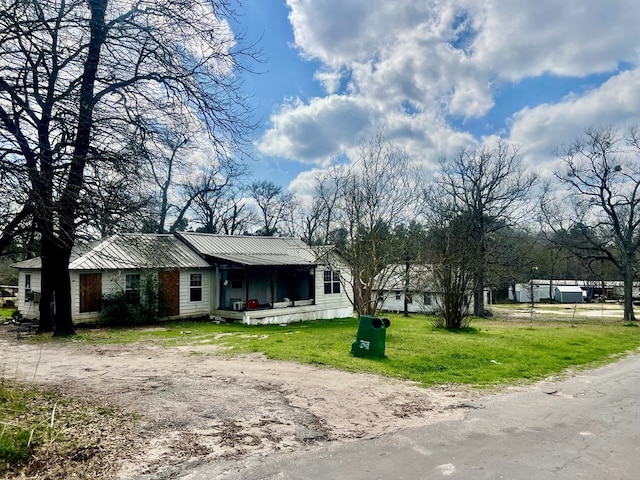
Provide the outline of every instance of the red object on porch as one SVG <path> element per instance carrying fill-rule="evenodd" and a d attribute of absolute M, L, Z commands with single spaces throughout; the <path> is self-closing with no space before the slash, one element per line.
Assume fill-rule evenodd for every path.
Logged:
<path fill-rule="evenodd" d="M 247 308 L 250 309 L 257 309 L 259 305 L 259 303 L 257 299 L 251 299 L 247 301 Z"/>

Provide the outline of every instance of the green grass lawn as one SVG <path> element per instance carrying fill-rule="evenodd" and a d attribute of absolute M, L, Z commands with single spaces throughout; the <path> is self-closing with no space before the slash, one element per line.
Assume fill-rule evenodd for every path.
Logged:
<path fill-rule="evenodd" d="M 350 353 L 357 329 L 357 319 L 306 322 L 284 326 L 249 326 L 238 324 L 214 324 L 210 322 L 171 322 L 148 328 L 120 329 L 79 329 L 76 337 L 57 341 L 87 343 L 115 343 L 148 342 L 167 346 L 180 345 L 194 345 L 194 352 L 202 354 L 202 350 L 196 346 L 217 345 L 216 354 L 229 355 L 258 352 L 272 359 L 320 365 L 356 372 L 364 372 L 414 380 L 425 386 L 447 383 L 466 384 L 480 387 L 534 380 L 572 368 L 577 368 L 607 362 L 640 346 L 640 329 L 617 322 L 577 322 L 572 325 L 565 321 L 536 321 L 532 329 L 527 321 L 510 321 L 474 319 L 470 328 L 456 332 L 433 328 L 430 317 L 390 315 L 391 325 L 386 334 L 386 359 L 354 358 Z M 38 336 L 41 341 L 52 341 L 48 336 Z"/>
<path fill-rule="evenodd" d="M 612 361 L 640 347 L 640 329 L 634 325 L 624 326 L 620 320 L 586 319 L 569 322 L 566 317 L 536 319 L 532 327 L 527 319 L 474 319 L 470 328 L 460 331 L 450 331 L 433 328 L 431 317 L 390 315 L 391 325 L 386 332 L 386 358 L 372 359 L 353 357 L 350 353 L 359 322 L 355 319 L 340 319 L 299 323 L 286 326 L 249 326 L 238 324 L 215 324 L 211 322 L 168 322 L 149 327 L 129 328 L 79 328 L 76 336 L 65 338 L 53 338 L 49 335 L 26 336 L 23 341 L 38 342 L 61 342 L 70 344 L 143 343 L 166 346 L 192 345 L 194 354 L 234 355 L 258 352 L 272 359 L 312 364 L 356 372 L 364 372 L 417 381 L 424 386 L 443 384 L 458 384 L 484 388 L 531 381 L 572 369 L 591 367 Z M 35 409 L 33 403 L 47 397 L 40 389 L 19 386 L 0 379 L 0 473 L 29 456 L 31 440 L 40 443 L 52 434 L 47 425 L 52 400 Z M 26 412 L 30 412 L 31 418 L 25 419 Z"/>

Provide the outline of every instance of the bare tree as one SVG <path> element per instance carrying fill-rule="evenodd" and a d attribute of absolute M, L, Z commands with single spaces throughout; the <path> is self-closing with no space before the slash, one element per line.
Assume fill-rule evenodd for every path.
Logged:
<path fill-rule="evenodd" d="M 474 252 L 467 247 L 472 234 L 471 227 L 472 223 L 463 215 L 450 218 L 437 215 L 432 218 L 428 236 L 427 256 L 431 283 L 430 287 L 437 296 L 435 300 L 438 306 L 438 311 L 443 321 L 443 325 L 438 321 L 434 322 L 436 326 L 443 326 L 449 329 L 458 329 L 468 326 L 469 322 L 468 311 L 469 303 L 468 299 L 473 281 L 473 271 L 468 268 L 469 263 L 473 262 Z"/>
<path fill-rule="evenodd" d="M 559 199 L 555 206 L 562 204 L 565 208 L 555 208 L 547 195 L 542 203 L 542 210 L 548 225 L 564 236 L 564 244 L 572 251 L 588 262 L 607 262 L 613 264 L 622 277 L 624 284 L 624 321 L 635 321 L 633 305 L 633 283 L 637 276 L 636 272 L 640 245 L 640 131 L 634 126 L 625 133 L 611 127 L 587 130 L 583 138 L 578 139 L 572 144 L 559 150 L 558 155 L 563 161 L 563 170 L 557 172 L 556 177 L 568 190 L 568 197 Z"/>
<path fill-rule="evenodd" d="M 260 222 L 259 221 L 260 228 L 256 233 L 260 235 L 269 236 L 274 236 L 278 234 L 279 230 L 290 216 L 295 204 L 294 196 L 290 193 L 284 192 L 282 187 L 270 181 L 264 180 L 251 183 L 249 190 L 250 195 L 254 200 L 259 210 Z"/>
<path fill-rule="evenodd" d="M 83 237 L 88 240 L 99 238 L 104 238 L 119 232 L 140 231 L 139 216 L 152 217 L 152 202 L 147 193 L 147 187 L 139 176 L 131 175 L 127 172 L 108 171 L 95 165 L 89 165 L 85 170 L 85 185 L 80 196 L 82 207 L 79 211 L 76 225 L 78 238 Z"/>
<path fill-rule="evenodd" d="M 154 129 L 149 129 L 145 136 L 144 147 L 149 168 L 153 182 L 159 191 L 158 233 L 165 233 L 167 220 L 172 205 L 170 201 L 170 194 L 175 185 L 175 176 L 187 170 L 188 164 L 186 157 L 194 152 L 193 141 L 190 134 L 164 126 L 160 126 Z"/>
<path fill-rule="evenodd" d="M 225 18 L 233 18 L 232 2 L 225 0 L 73 0 L 62 2 L 51 0 L 1 0 L 0 8 L 0 170 L 22 176 L 21 193 L 9 208 L 10 218 L 3 220 L 1 241 L 6 242 L 31 218 L 41 235 L 42 283 L 40 330 L 54 329 L 56 335 L 72 333 L 70 283 L 67 267 L 76 236 L 76 223 L 82 206 L 80 199 L 85 188 L 85 168 L 105 153 L 122 148 L 137 131 L 136 123 L 150 124 L 150 119 L 170 117 L 173 125 L 198 119 L 208 130 L 212 148 L 223 154 L 242 145 L 251 126 L 236 74 L 242 67 L 241 59 L 251 57 L 252 52 L 239 46 Z"/>
<path fill-rule="evenodd" d="M 349 167 L 336 171 L 336 181 L 340 212 L 338 225 L 346 235 L 343 242 L 338 246 L 349 267 L 355 310 L 360 314 L 370 315 L 376 313 L 382 305 L 384 299 L 379 297 L 377 293 L 390 288 L 389 282 L 393 279 L 402 279 L 408 247 L 407 242 L 410 236 L 396 235 L 394 231 L 399 225 L 407 225 L 418 217 L 421 175 L 408 154 L 402 149 L 392 144 L 380 132 L 370 140 L 361 142 L 359 155 Z"/>
<path fill-rule="evenodd" d="M 483 146 L 477 149 L 461 149 L 453 159 L 443 159 L 441 163 L 442 169 L 434 178 L 434 193 L 429 197 L 440 203 L 444 202 L 456 216 L 462 216 L 470 222 L 471 233 L 468 248 L 474 250 L 474 256 L 468 267 L 473 269 L 474 289 L 474 316 L 485 316 L 483 291 L 485 286 L 487 270 L 489 263 L 496 260 L 492 255 L 492 234 L 514 225 L 530 211 L 530 194 L 537 181 L 536 173 L 526 173 L 517 148 L 511 148 L 500 140 L 494 148 Z"/>
<path fill-rule="evenodd" d="M 324 206 L 320 198 L 314 197 L 312 200 L 310 205 L 301 207 L 299 211 L 302 225 L 302 238 L 307 244 L 312 245 L 324 244 L 325 242 L 320 241 L 320 231 L 324 223 L 324 219 L 325 213 Z"/>
<path fill-rule="evenodd" d="M 336 159 L 329 169 L 315 177 L 315 190 L 312 204 L 303 214 L 303 228 L 304 236 L 309 244 L 316 245 L 328 244 L 332 242 L 332 232 L 340 226 L 340 216 L 342 212 L 340 208 L 340 180 L 344 172 L 344 168 L 339 164 Z"/>
<path fill-rule="evenodd" d="M 217 192 L 204 191 L 194 197 L 193 208 L 196 217 L 196 221 L 201 225 L 198 230 L 209 233 L 218 233 L 228 235 L 242 234 L 246 232 L 251 224 L 255 223 L 255 216 L 249 207 L 244 196 L 244 190 L 231 183 L 225 188 Z"/>
<path fill-rule="evenodd" d="M 199 201 L 202 208 L 206 203 L 205 199 L 218 198 L 225 198 L 225 191 L 232 188 L 235 181 L 240 177 L 246 174 L 247 169 L 245 165 L 236 161 L 231 158 L 224 157 L 217 160 L 211 161 L 207 171 L 203 171 L 181 186 L 179 198 L 181 205 L 176 207 L 177 215 L 169 231 L 177 231 L 180 226 L 187 223 L 185 216 L 189 211 L 197 215 L 196 209 Z M 240 212 L 236 211 L 232 217 L 236 222 L 239 218 Z"/>

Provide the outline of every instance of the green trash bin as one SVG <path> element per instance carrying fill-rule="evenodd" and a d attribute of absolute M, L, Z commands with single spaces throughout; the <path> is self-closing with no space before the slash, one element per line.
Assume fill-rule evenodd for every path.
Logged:
<path fill-rule="evenodd" d="M 386 330 L 390 325 L 390 321 L 385 318 L 381 318 L 370 316 L 360 316 L 359 323 L 356 339 L 352 345 L 351 353 L 357 357 L 385 357 L 385 352 Z"/>

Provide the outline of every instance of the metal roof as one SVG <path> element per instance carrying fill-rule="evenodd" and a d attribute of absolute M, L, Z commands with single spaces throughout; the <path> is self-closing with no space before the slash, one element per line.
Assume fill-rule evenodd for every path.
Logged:
<path fill-rule="evenodd" d="M 280 237 L 229 236 L 200 233 L 158 234 L 119 234 L 97 242 L 90 248 L 74 249 L 69 266 L 69 270 L 106 270 L 172 268 L 206 268 L 211 266 L 205 258 L 215 261 L 234 263 L 247 266 L 312 266 L 317 264 L 315 251 L 299 239 Z M 18 269 L 41 269 L 41 259 L 38 257 L 13 264 Z"/>
<path fill-rule="evenodd" d="M 583 293 L 584 291 L 579 286 L 563 285 L 556 285 L 555 288 L 556 289 L 561 292 L 566 293 Z"/>
<path fill-rule="evenodd" d="M 183 240 L 196 251 L 208 258 L 249 266 L 311 266 L 317 264 L 316 255 L 313 249 L 299 239 L 287 237 L 232 236 L 201 233 L 181 232 L 176 235 Z"/>
<path fill-rule="evenodd" d="M 71 262 L 69 266 L 70 270 L 138 269 L 159 268 L 206 268 L 210 265 L 195 252 L 173 235 L 169 234 L 117 234 L 102 241 L 89 251 Z"/>
<path fill-rule="evenodd" d="M 118 234 L 95 243 L 92 248 L 80 247 L 74 249 L 69 266 L 69 270 L 112 270 L 135 269 L 170 268 L 208 268 L 210 264 L 172 234 Z M 13 267 L 20 269 L 41 269 L 41 257 L 37 257 L 17 263 Z"/>
<path fill-rule="evenodd" d="M 390 264 L 380 273 L 374 279 L 374 288 L 382 290 L 401 290 L 405 288 L 406 276 L 406 264 Z M 431 266 L 415 264 L 410 264 L 409 273 L 409 288 L 413 291 L 424 290 L 427 285 L 433 286 L 433 270 Z"/>
<path fill-rule="evenodd" d="M 41 269 L 41 259 L 42 258 L 38 257 L 33 258 L 14 263 L 11 266 L 18 269 Z"/>

